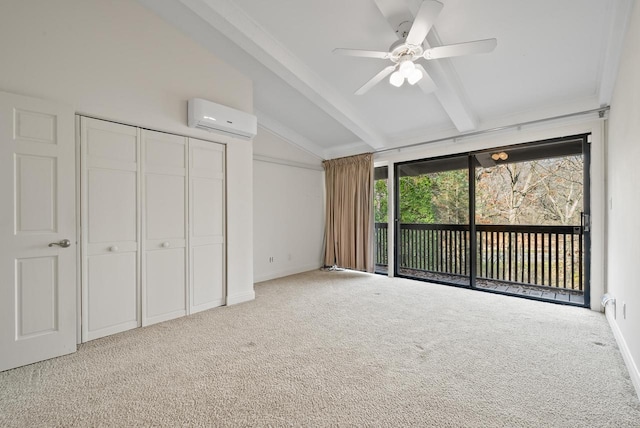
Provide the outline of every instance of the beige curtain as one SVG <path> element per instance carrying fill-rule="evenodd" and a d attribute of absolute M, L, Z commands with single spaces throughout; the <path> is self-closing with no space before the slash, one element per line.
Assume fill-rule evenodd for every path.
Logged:
<path fill-rule="evenodd" d="M 324 161 L 326 190 L 325 266 L 334 266 L 370 272 L 374 271 L 373 248 L 373 155 L 369 153 L 361 155 Z"/>

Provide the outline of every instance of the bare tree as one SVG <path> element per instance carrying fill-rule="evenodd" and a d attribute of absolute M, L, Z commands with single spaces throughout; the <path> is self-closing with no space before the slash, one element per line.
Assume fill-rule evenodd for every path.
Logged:
<path fill-rule="evenodd" d="M 576 224 L 579 220 L 579 209 L 582 205 L 583 190 L 582 175 L 582 155 L 522 162 L 502 164 L 489 168 L 480 169 L 476 176 L 476 210 L 478 223 L 535 224 Z"/>
<path fill-rule="evenodd" d="M 540 165 L 545 172 L 546 178 L 542 183 L 545 191 L 541 201 L 547 220 L 565 225 L 578 223 L 580 210 L 583 204 L 583 165 L 582 156 L 567 156 L 547 165 Z"/>

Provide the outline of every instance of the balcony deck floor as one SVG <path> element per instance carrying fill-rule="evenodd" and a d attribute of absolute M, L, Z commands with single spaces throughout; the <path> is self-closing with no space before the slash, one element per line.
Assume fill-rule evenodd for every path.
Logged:
<path fill-rule="evenodd" d="M 523 284 L 508 283 L 501 281 L 495 281 L 487 279 L 478 279 L 476 283 L 476 288 L 516 296 L 526 296 L 549 301 L 566 303 L 579 306 L 584 306 L 584 294 L 582 291 L 549 287 L 545 287 Z M 427 281 L 431 280 L 455 285 L 468 286 L 469 282 L 468 277 L 443 273 L 435 273 L 409 269 L 400 269 L 399 273 L 403 276 Z M 386 266 L 376 265 L 376 273 L 386 274 L 387 270 Z"/>
<path fill-rule="evenodd" d="M 560 289 L 546 288 L 544 289 L 536 287 L 523 285 L 514 285 L 498 283 L 492 281 L 482 280 L 483 281 L 478 281 L 477 288 L 488 290 L 493 290 L 511 295 L 530 296 L 553 301 L 567 302 L 582 306 L 584 305 L 584 293 Z"/>

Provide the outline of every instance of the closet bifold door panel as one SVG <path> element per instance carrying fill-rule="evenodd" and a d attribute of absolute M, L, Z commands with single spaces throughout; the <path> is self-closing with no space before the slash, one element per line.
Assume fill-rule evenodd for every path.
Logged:
<path fill-rule="evenodd" d="M 226 304 L 225 248 L 225 145 L 84 117 L 80 117 L 82 267 L 82 342 L 87 341 L 135 328 L 165 321 Z"/>
<path fill-rule="evenodd" d="M 139 161 L 140 157 L 139 128 L 82 117 L 80 122 L 81 142 L 81 168 L 82 280 L 82 342 L 141 326 L 139 269 L 140 241 L 140 178 Z"/>
<path fill-rule="evenodd" d="M 190 314 L 225 304 L 226 295 L 225 276 L 225 146 L 211 142 L 189 139 L 189 159 L 190 163 L 189 176 L 189 210 L 190 234 L 189 238 L 190 252 Z"/>
<path fill-rule="evenodd" d="M 143 209 L 142 222 L 143 244 L 142 271 L 142 322 L 143 326 L 183 316 L 187 314 L 187 196 L 188 192 L 187 173 L 187 138 L 169 134 L 146 130 L 142 130 Z"/>

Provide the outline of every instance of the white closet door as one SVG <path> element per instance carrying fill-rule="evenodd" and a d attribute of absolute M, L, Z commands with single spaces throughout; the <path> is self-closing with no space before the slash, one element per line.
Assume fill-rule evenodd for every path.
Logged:
<path fill-rule="evenodd" d="M 76 252 L 74 115 L 71 108 L 46 101 L 0 92 L 0 193 L 2 199 L 0 213 L 0 371 L 67 354 L 76 351 Z"/>
<path fill-rule="evenodd" d="M 81 184 L 82 194 L 81 215 L 83 227 L 82 266 L 82 341 L 87 341 L 140 326 L 139 281 L 140 222 L 139 191 L 139 130 L 134 127 L 82 117 L 81 122 Z"/>
<path fill-rule="evenodd" d="M 187 138 L 179 136 L 152 131 L 142 130 L 143 146 L 144 197 L 143 210 L 143 296 L 143 326 L 186 315 L 187 307 L 187 247 L 186 243 L 187 193 Z"/>
<path fill-rule="evenodd" d="M 189 139 L 190 168 L 189 172 L 190 234 L 190 313 L 196 312 L 225 304 L 226 293 L 225 284 L 225 214 L 225 149 L 223 145 L 193 139 Z"/>

